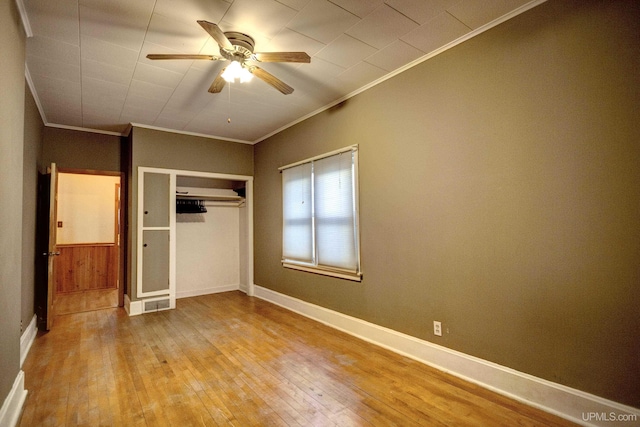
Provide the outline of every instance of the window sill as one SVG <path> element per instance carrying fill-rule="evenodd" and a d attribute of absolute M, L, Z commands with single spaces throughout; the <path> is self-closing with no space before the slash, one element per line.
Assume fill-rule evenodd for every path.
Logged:
<path fill-rule="evenodd" d="M 283 267 L 307 272 L 329 276 L 344 279 L 355 281 L 359 282 L 362 281 L 362 273 L 345 270 L 330 269 L 321 267 L 311 266 L 304 264 L 300 264 L 284 261 L 282 263 Z"/>

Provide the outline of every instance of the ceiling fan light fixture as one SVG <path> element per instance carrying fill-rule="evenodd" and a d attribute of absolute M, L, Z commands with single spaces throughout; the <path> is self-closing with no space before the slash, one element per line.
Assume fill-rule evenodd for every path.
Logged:
<path fill-rule="evenodd" d="M 254 52 L 255 40 L 247 34 L 236 32 L 223 32 L 217 24 L 199 19 L 198 24 L 208 33 L 219 46 L 220 57 L 212 55 L 188 54 L 148 54 L 147 58 L 153 60 L 179 59 L 190 60 L 200 59 L 211 60 L 225 60 L 230 61 L 230 65 L 219 72 L 208 90 L 209 93 L 220 93 L 227 82 L 230 83 L 238 80 L 242 83 L 251 81 L 254 75 L 285 95 L 293 93 L 293 88 L 265 70 L 247 61 L 270 62 L 309 63 L 311 59 L 306 52 Z"/>
<path fill-rule="evenodd" d="M 251 81 L 253 77 L 252 73 L 245 67 L 237 61 L 232 61 L 230 65 L 225 69 L 221 76 L 227 82 L 231 83 L 238 79 L 243 83 Z"/>
<path fill-rule="evenodd" d="M 242 83 L 249 82 L 252 80 L 253 76 L 253 75 L 247 68 L 243 67 L 241 68 L 240 81 Z"/>

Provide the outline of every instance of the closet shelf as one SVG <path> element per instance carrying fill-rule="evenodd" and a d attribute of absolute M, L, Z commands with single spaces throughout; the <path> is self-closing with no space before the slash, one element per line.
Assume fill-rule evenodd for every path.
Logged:
<path fill-rule="evenodd" d="M 241 205 L 245 200 L 245 198 L 238 195 L 232 190 L 228 189 L 189 188 L 178 188 L 176 190 L 176 199 L 189 200 L 200 200 L 208 202 L 214 202 L 227 203 Z"/>
<path fill-rule="evenodd" d="M 244 198 L 237 196 L 217 196 L 197 194 L 184 194 L 176 193 L 176 199 L 194 200 L 217 201 L 243 201 Z"/>

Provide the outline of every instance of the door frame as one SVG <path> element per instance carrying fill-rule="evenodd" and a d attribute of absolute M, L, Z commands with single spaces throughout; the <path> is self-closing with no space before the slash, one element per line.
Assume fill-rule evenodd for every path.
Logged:
<path fill-rule="evenodd" d="M 244 292 L 249 296 L 255 296 L 254 271 L 254 247 L 253 212 L 253 176 L 208 172 L 193 171 L 170 169 L 164 169 L 169 172 L 177 179 L 177 176 L 186 177 L 207 178 L 245 182 L 245 202 L 244 206 L 246 210 L 246 234 L 244 242 L 246 253 L 245 266 L 244 264 L 246 279 L 245 287 L 240 284 L 240 291 Z M 172 210 L 174 214 L 174 222 L 175 220 L 175 188 L 174 186 Z M 175 230 L 175 222 L 173 227 Z M 173 243 L 175 246 L 175 238 Z"/>
<path fill-rule="evenodd" d="M 115 171 L 108 171 L 88 169 L 62 168 L 57 168 L 57 173 L 76 174 L 119 177 L 120 192 L 117 204 L 119 217 L 115 226 L 118 228 L 116 236 L 116 243 L 118 246 L 118 273 L 117 277 L 118 285 L 118 307 L 124 307 L 125 281 L 125 257 L 126 255 L 124 242 L 126 242 L 124 232 L 125 211 L 124 207 L 123 196 L 124 180 L 125 178 L 124 173 Z M 57 181 L 56 179 L 55 200 L 56 209 L 57 207 L 57 198 L 58 194 Z M 51 223 L 55 226 L 57 222 L 57 210 L 56 215 L 55 222 Z"/>

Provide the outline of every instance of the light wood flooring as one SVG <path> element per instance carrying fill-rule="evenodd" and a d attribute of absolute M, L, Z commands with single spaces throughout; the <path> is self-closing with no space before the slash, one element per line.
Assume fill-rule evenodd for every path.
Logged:
<path fill-rule="evenodd" d="M 120 308 L 57 316 L 54 328 L 48 333 L 38 336 L 23 366 L 28 394 L 20 426 L 392 426 L 566 426 L 573 424 L 360 340 L 261 300 L 235 292 L 179 299 L 175 310 L 130 317 Z"/>
<path fill-rule="evenodd" d="M 87 290 L 77 292 L 65 293 L 55 293 L 54 300 L 54 310 L 57 315 L 91 311 L 106 308 L 110 308 L 117 307 L 118 303 L 118 288 L 111 289 Z"/>

